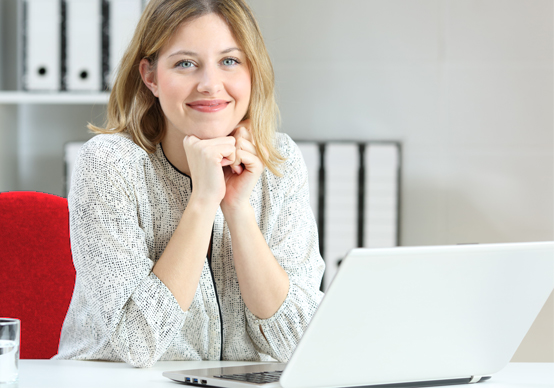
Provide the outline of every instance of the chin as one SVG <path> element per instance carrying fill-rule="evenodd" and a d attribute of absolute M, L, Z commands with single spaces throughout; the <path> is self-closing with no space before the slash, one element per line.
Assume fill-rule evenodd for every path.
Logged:
<path fill-rule="evenodd" d="M 217 128 L 213 125 L 204 125 L 201 129 L 199 125 L 191 134 L 197 137 L 202 140 L 206 140 L 211 139 L 228 136 L 234 130 L 234 126 L 230 128 L 227 126 Z"/>

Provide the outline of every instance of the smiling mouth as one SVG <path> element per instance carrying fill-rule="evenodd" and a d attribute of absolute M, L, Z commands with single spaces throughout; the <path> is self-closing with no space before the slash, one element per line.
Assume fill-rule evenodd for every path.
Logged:
<path fill-rule="evenodd" d="M 220 100 L 200 100 L 202 101 L 197 101 L 187 104 L 186 105 L 195 110 L 201 112 L 209 113 L 216 112 L 220 111 L 226 108 L 230 103 L 230 101 Z"/>

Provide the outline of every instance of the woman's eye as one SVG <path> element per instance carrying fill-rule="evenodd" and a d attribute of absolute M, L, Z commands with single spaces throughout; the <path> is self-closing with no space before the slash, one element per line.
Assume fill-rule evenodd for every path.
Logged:
<path fill-rule="evenodd" d="M 194 64 L 190 61 L 182 61 L 178 63 L 177 66 L 183 68 L 189 68 L 194 66 Z"/>
<path fill-rule="evenodd" d="M 221 62 L 226 66 L 230 66 L 235 65 L 239 63 L 238 60 L 237 60 L 233 58 L 226 58 Z"/>

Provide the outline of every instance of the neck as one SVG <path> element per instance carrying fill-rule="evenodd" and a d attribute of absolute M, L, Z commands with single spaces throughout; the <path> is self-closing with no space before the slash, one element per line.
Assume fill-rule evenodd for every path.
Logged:
<path fill-rule="evenodd" d="M 177 134 L 171 133 L 167 131 L 161 142 L 165 156 L 173 166 L 174 166 L 181 172 L 189 176 L 190 176 L 190 171 L 186 155 L 183 144 L 184 135 Z"/>

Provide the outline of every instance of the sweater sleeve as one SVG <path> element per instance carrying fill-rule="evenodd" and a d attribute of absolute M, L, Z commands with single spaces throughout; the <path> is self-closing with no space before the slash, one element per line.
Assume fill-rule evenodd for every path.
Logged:
<path fill-rule="evenodd" d="M 306 165 L 296 144 L 287 136 L 289 154 L 285 166 L 284 177 L 280 179 L 284 197 L 277 221 L 268 244 L 274 256 L 287 273 L 289 278 L 289 290 L 285 300 L 276 313 L 268 319 L 259 319 L 246 308 L 247 324 L 247 331 L 260 352 L 267 354 L 282 362 L 288 361 L 324 295 L 319 290 L 325 266 L 319 251 L 317 227 L 309 202 L 308 175 Z"/>
<path fill-rule="evenodd" d="M 87 143 L 81 152 L 75 168 L 69 201 L 71 246 L 78 280 L 86 293 L 86 306 L 83 306 L 101 336 L 109 339 L 109 344 L 121 360 L 137 367 L 148 367 L 153 365 L 167 349 L 184 324 L 188 313 L 182 311 L 172 293 L 152 272 L 154 261 L 150 256 L 145 234 L 139 223 L 135 183 L 128 159 L 117 150 L 96 147 Z"/>

